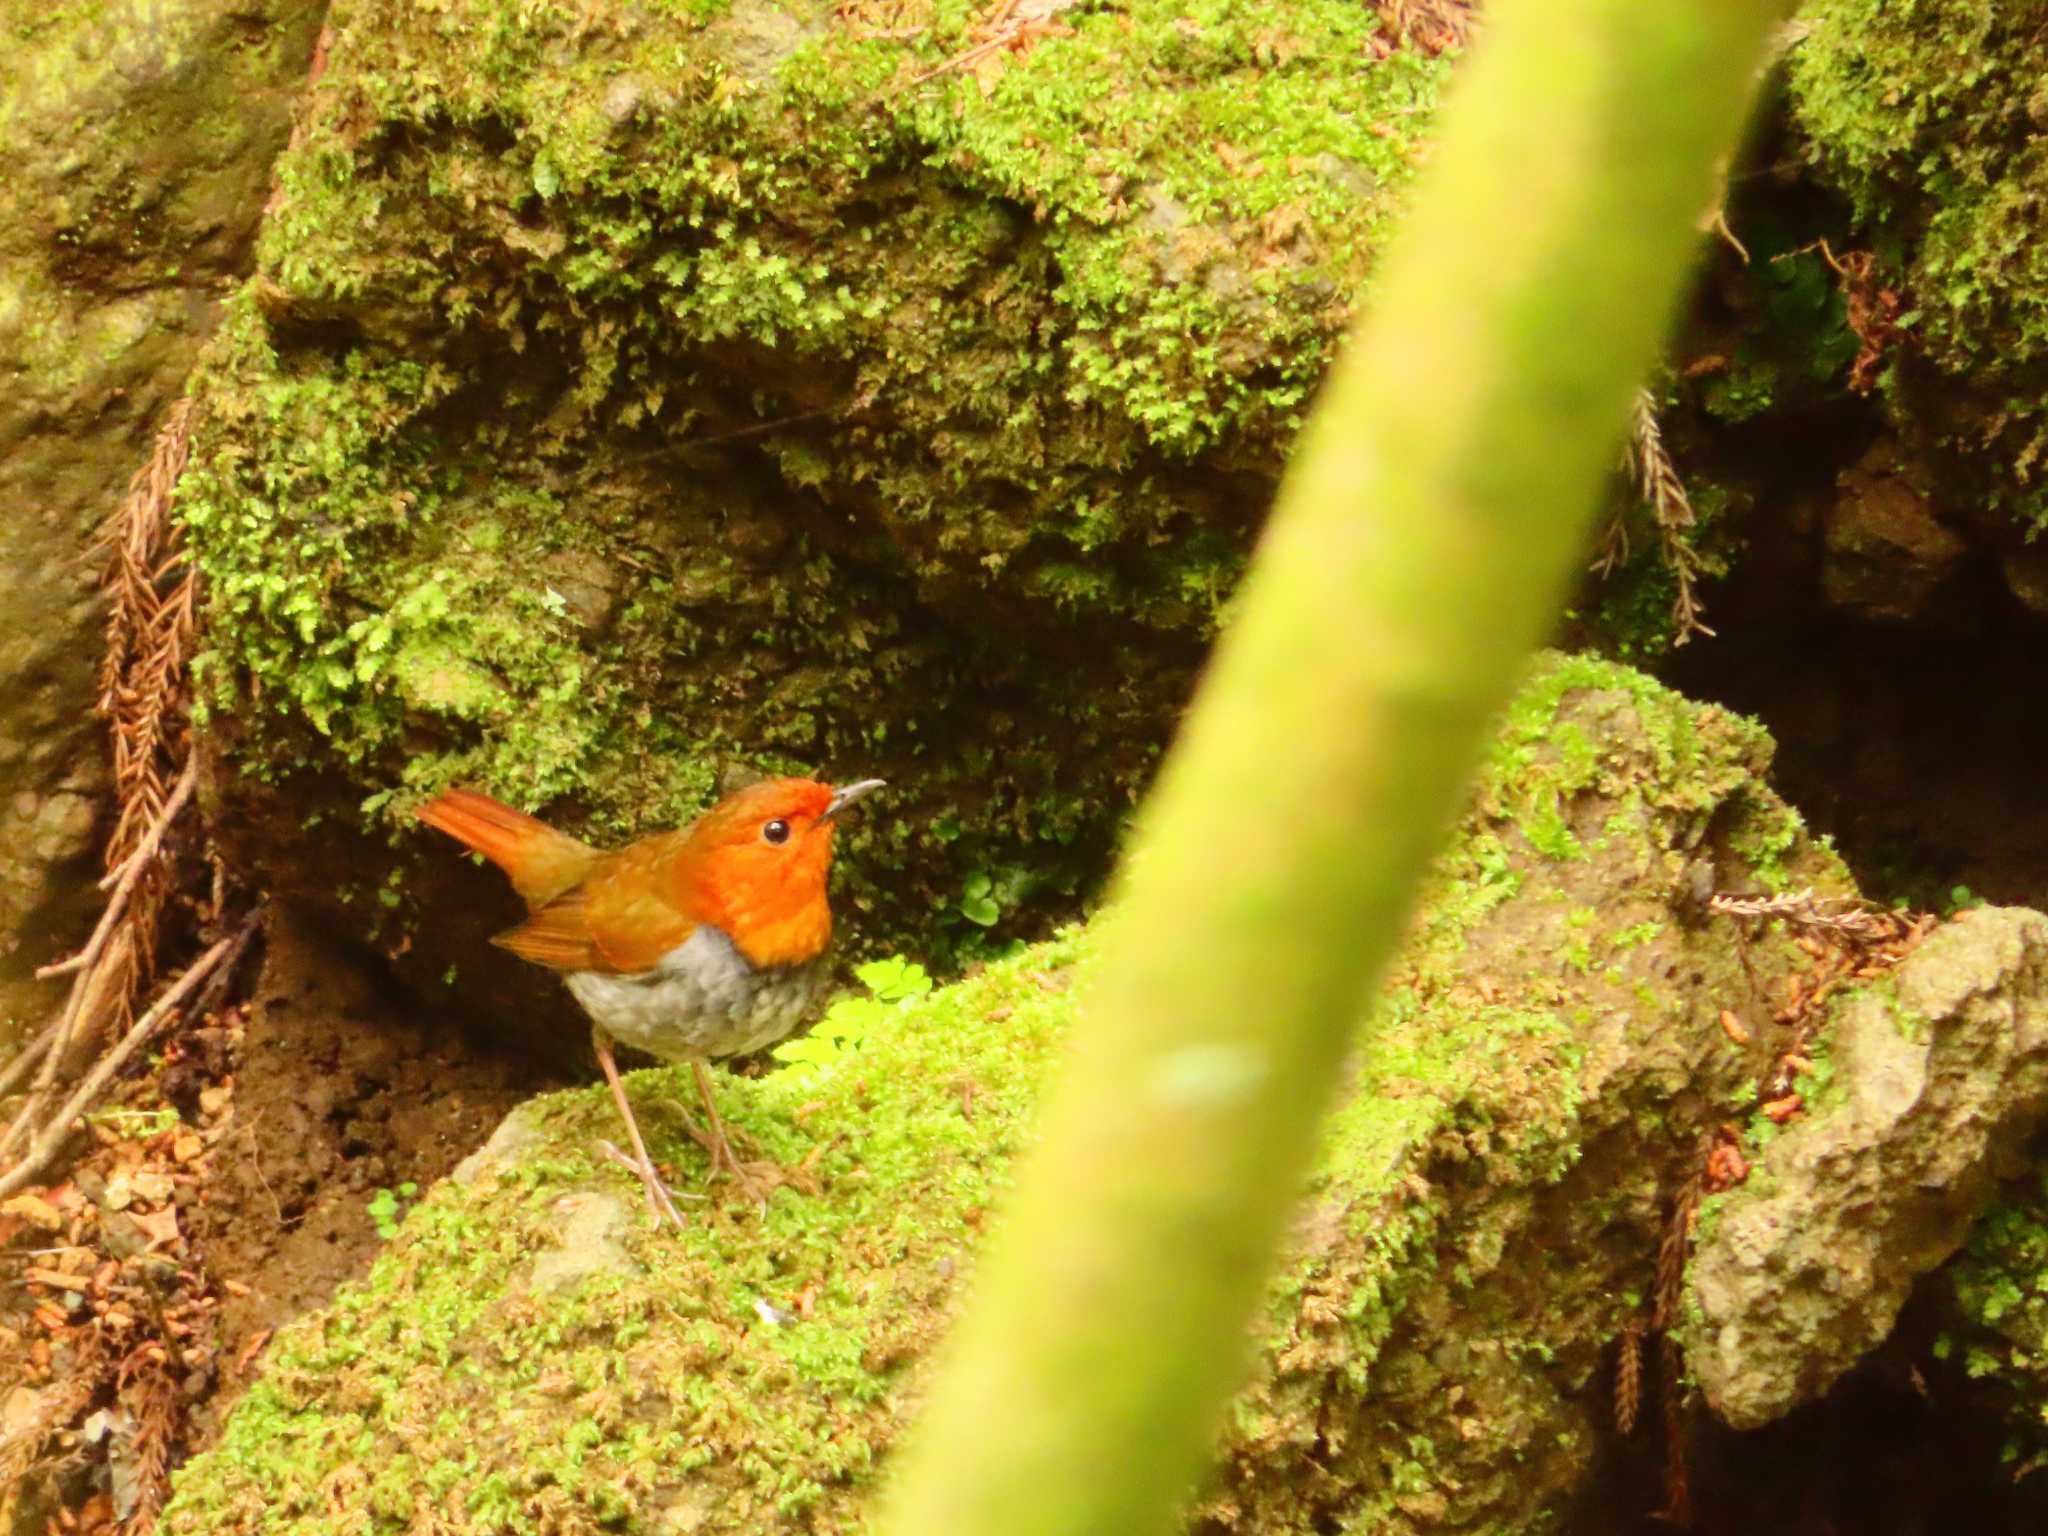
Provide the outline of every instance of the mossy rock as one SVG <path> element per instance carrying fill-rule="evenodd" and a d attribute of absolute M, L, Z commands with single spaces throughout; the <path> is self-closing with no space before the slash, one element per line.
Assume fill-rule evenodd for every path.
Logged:
<path fill-rule="evenodd" d="M 1753 1158 L 1742 1181 L 1704 1204 L 1687 1273 L 1689 1304 L 1679 1332 L 1695 1380 L 1718 1417 L 1737 1430 L 1755 1430 L 1825 1396 L 1852 1367 L 1890 1336 L 1914 1286 L 1958 1254 L 1999 1186 L 2031 1160 L 2023 1154 L 2048 1115 L 2048 916 L 2020 908 L 1977 908 L 1933 929 L 1882 978 L 1837 992 L 1804 1055 L 1811 1066 L 1795 1080 L 1802 1108 L 1787 1124 L 1757 1115 L 1744 1141 Z M 1968 1272 L 2012 1230 L 1994 1220 L 1978 1234 Z M 1947 1282 L 1975 1296 L 1982 1288 L 1951 1273 Z M 1996 1324 L 2003 1310 L 1987 1297 L 1980 1313 Z"/>
<path fill-rule="evenodd" d="M 1614 1336 L 1647 1308 L 1669 1193 L 1695 1176 L 1700 1130 L 1727 1115 L 1772 1060 L 1771 997 L 1804 956 L 1778 935 L 1742 936 L 1702 906 L 1714 888 L 1847 887 L 1840 869 L 1760 781 L 1771 748 L 1759 727 L 1600 662 L 1549 659 L 1515 703 L 1353 1063 L 1259 1330 L 1260 1366 L 1231 1413 L 1197 1527 L 1246 1532 L 1536 1530 L 1555 1520 L 1587 1477 L 1608 1421 L 1604 1368 Z M 629 1176 L 592 1154 L 614 1114 L 601 1088 L 549 1095 L 519 1111 L 465 1174 L 428 1192 L 367 1279 L 283 1332 L 217 1446 L 180 1472 L 167 1532 L 852 1531 L 888 1453 L 920 1401 L 929 1347 L 947 1327 L 982 1231 L 994 1220 L 1095 959 L 1095 933 L 1077 929 L 886 1014 L 859 1050 L 722 1086 L 730 1118 L 777 1160 L 806 1162 L 820 1192 L 776 1191 L 766 1212 L 712 1198 L 683 1233 L 651 1228 Z M 658 1155 L 695 1188 L 704 1163 L 663 1102 L 688 1097 L 688 1077 L 664 1068 L 631 1077 Z M 1723 1007 L 1757 1020 L 1754 1042 L 1740 1047 L 1716 1023 Z"/>
<path fill-rule="evenodd" d="M 2037 237 L 2048 186 L 2047 48 L 2038 7 L 1981 0 L 1931 0 L 1904 6 L 1877 0 L 1815 0 L 1802 11 L 1802 36 L 1789 57 L 1795 114 L 1821 178 L 1850 203 L 1855 243 L 1878 259 L 1869 287 L 1891 289 L 1903 330 L 1891 348 L 1885 408 L 1909 442 L 1937 456 L 1950 483 L 1950 505 L 2011 545 L 2048 523 L 2048 501 L 2037 466 L 2048 445 L 2048 414 L 2040 405 L 2048 379 L 2048 260 Z"/>
<path fill-rule="evenodd" d="M 1755 129 L 1722 188 L 1723 229 L 1709 237 L 1669 370 L 1651 382 L 1663 436 L 1699 516 L 1682 534 L 1709 577 L 1735 577 L 1708 594 L 1709 624 L 1767 622 L 1818 581 L 1820 604 L 1859 619 L 1946 623 L 1970 611 L 1972 580 L 1948 582 L 1962 543 L 1996 558 L 2012 597 L 2036 614 L 2048 614 L 2048 558 L 2038 540 L 2048 512 L 2041 466 L 2048 439 L 2048 263 L 2036 234 L 2048 193 L 2048 96 L 2040 87 L 2048 62 L 2039 6 L 1982 0 L 1808 0 L 1782 35 L 1781 61 L 1765 82 Z M 1654 520 L 1625 492 L 1614 501 L 1633 556 L 1586 591 L 1575 635 L 1625 659 L 1653 662 L 1672 644 L 1672 577 Z M 1915 505 L 1870 497 L 1874 468 L 1915 491 Z M 1885 548 L 1886 513 L 1910 512 L 1903 549 Z"/>
<path fill-rule="evenodd" d="M 462 779 L 605 838 L 683 821 L 732 779 L 766 770 L 889 778 L 893 795 L 849 844 L 847 900 L 867 941 L 980 955 L 992 902 L 997 946 L 1076 910 L 1168 735 L 1271 494 L 1280 464 L 1422 150 L 1451 60 L 1383 42 L 1371 7 L 1317 0 L 1278 10 L 1234 0 L 1071 9 L 1028 45 L 941 68 L 977 42 L 977 8 L 947 3 L 344 2 L 245 289 L 198 391 L 203 413 L 179 507 L 208 575 L 206 688 L 223 830 L 262 880 L 405 944 L 416 979 L 478 960 L 484 920 L 359 831 Z"/>

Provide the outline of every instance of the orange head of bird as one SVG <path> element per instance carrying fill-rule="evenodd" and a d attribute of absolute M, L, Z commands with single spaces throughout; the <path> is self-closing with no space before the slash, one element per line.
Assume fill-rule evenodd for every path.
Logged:
<path fill-rule="evenodd" d="M 818 955 L 830 940 L 831 920 L 826 890 L 838 814 L 884 785 L 875 778 L 837 787 L 807 779 L 781 778 L 755 785 L 728 796 L 692 824 L 678 867 L 686 911 L 726 932 L 755 966 L 799 964 Z"/>

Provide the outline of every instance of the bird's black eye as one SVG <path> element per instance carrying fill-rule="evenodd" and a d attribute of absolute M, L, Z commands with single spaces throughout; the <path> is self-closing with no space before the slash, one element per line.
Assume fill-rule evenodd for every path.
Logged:
<path fill-rule="evenodd" d="M 767 821 L 762 828 L 762 836 L 765 841 L 774 845 L 785 844 L 789 838 L 791 830 L 788 821 L 778 818 Z"/>

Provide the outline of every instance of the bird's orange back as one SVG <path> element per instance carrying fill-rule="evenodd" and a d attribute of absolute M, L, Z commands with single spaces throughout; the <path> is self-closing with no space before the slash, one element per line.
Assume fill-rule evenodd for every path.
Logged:
<path fill-rule="evenodd" d="M 527 920 L 493 940 L 523 958 L 558 970 L 632 973 L 651 969 L 703 923 L 723 930 L 752 964 L 763 967 L 802 963 L 822 952 L 832 935 L 826 887 L 836 823 L 824 815 L 833 798 L 832 787 L 809 779 L 783 778 L 755 785 L 727 797 L 685 829 L 646 837 L 615 852 L 602 853 L 471 790 L 447 791 L 422 809 L 419 817 L 501 865 L 534 910 Z"/>

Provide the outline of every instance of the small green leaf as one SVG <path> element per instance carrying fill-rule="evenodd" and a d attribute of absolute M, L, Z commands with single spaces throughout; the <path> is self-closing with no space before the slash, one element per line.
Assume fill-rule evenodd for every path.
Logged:
<path fill-rule="evenodd" d="M 856 977 L 882 1002 L 891 1003 L 928 993 L 933 987 L 932 979 L 922 966 L 899 956 L 867 963 L 856 968 Z"/>
<path fill-rule="evenodd" d="M 983 927 L 991 927 L 1000 919 L 1000 907 L 985 895 L 969 895 L 961 901 L 959 911 L 971 922 Z"/>

